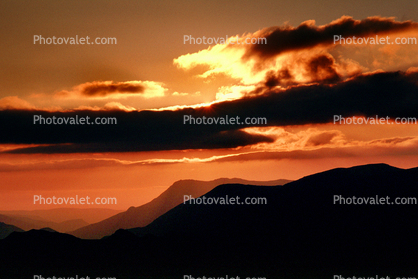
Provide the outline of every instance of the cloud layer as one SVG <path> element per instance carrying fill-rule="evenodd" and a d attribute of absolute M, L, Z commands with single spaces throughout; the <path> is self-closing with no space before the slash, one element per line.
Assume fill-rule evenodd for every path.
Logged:
<path fill-rule="evenodd" d="M 220 87 L 217 96 L 217 100 L 238 99 L 248 95 L 248 88 L 263 83 L 270 88 L 277 87 L 285 88 L 289 86 L 314 83 L 329 84 L 348 79 L 363 73 L 371 72 L 382 69 L 390 70 L 404 66 L 404 70 L 413 64 L 418 54 L 418 45 L 395 45 L 391 44 L 383 45 L 358 44 L 354 45 L 334 44 L 334 36 L 351 37 L 355 36 L 363 38 L 388 35 L 395 37 L 402 37 L 406 34 L 418 36 L 418 23 L 410 21 L 399 22 L 392 18 L 370 17 L 363 20 L 356 20 L 348 16 L 344 16 L 324 26 L 316 26 L 313 20 L 307 21 L 296 27 L 287 26 L 266 28 L 251 34 L 244 35 L 240 40 L 240 44 L 217 45 L 191 54 L 182 55 L 174 60 L 174 64 L 183 69 L 188 70 L 205 65 L 204 72 L 196 76 L 209 80 L 224 75 L 236 80 L 236 85 Z M 254 37 L 267 39 L 267 44 L 244 44 L 245 39 Z M 237 87 L 243 88 L 237 93 Z"/>
<path fill-rule="evenodd" d="M 340 35 L 343 37 L 364 37 L 401 32 L 418 28 L 418 23 L 410 21 L 399 22 L 392 18 L 369 17 L 363 20 L 356 20 L 351 17 L 344 16 L 339 19 L 334 21 L 329 24 L 321 26 L 315 26 L 315 21 L 311 20 L 307 21 L 296 27 L 275 27 L 267 28 L 257 33 L 257 36 L 266 37 L 268 44 L 255 44 L 248 48 L 245 57 L 256 56 L 262 60 L 276 56 L 284 52 L 312 48 L 319 45 L 325 46 L 334 44 L 334 35 Z"/>
<path fill-rule="evenodd" d="M 407 72 L 381 72 L 360 75 L 349 80 L 331 84 L 319 84 L 295 86 L 288 89 L 275 89 L 261 88 L 263 94 L 231 101 L 219 102 L 206 107 L 186 108 L 169 111 L 97 111 L 87 110 L 83 111 L 55 112 L 24 110 L 0 110 L 0 129 L 3 133 L 0 142 L 6 144 L 53 144 L 49 146 L 33 147 L 9 152 L 71 153 L 78 152 L 108 152 L 197 149 L 231 148 L 256 144 L 263 142 L 273 142 L 274 138 L 264 135 L 247 133 L 243 128 L 331 123 L 336 115 L 347 117 L 355 116 L 376 117 L 418 117 L 418 72 L 411 70 Z M 45 118 L 50 117 L 77 117 L 88 116 L 93 119 L 97 117 L 116 117 L 117 125 L 45 125 L 33 124 L 34 115 L 41 115 Z M 227 117 L 238 117 L 242 120 L 248 117 L 261 117 L 267 119 L 267 124 L 201 125 L 184 124 L 184 116 L 201 117 Z M 324 141 L 323 137 L 311 142 Z"/>

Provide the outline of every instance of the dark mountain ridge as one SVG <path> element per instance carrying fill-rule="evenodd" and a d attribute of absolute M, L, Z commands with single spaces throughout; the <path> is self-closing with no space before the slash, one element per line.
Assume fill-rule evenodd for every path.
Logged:
<path fill-rule="evenodd" d="M 190 195 L 194 197 L 198 197 L 210 191 L 219 185 L 227 183 L 252 184 L 273 186 L 286 184 L 291 181 L 283 179 L 268 181 L 252 181 L 236 178 L 229 179 L 227 178 L 222 178 L 211 181 L 181 180 L 176 182 L 160 195 L 149 203 L 136 207 L 131 207 L 126 211 L 115 215 L 100 222 L 83 227 L 68 233 L 83 239 L 99 239 L 103 237 L 111 235 L 119 229 L 128 229 L 138 227 L 143 227 L 149 224 L 157 218 L 183 202 L 184 195 Z"/>
<path fill-rule="evenodd" d="M 88 223 L 81 219 L 77 219 L 69 220 L 58 223 L 49 221 L 42 218 L 37 218 L 33 219 L 32 217 L 28 217 L 20 215 L 6 215 L 0 214 L 0 222 L 2 222 L 16 226 L 23 229 L 23 230 L 40 229 L 44 227 L 49 227 L 57 231 L 61 232 L 65 232 L 73 229 L 82 227 L 87 225 Z"/>
<path fill-rule="evenodd" d="M 268 204 L 252 205 L 207 205 L 180 204 L 145 227 L 118 231 L 110 237 L 100 240 L 83 240 L 57 233 L 42 232 L 14 233 L 0 242 L 0 270 L 7 270 L 8 275 L 33 274 L 39 270 L 52 272 L 86 271 L 112 275 L 118 278 L 139 278 L 173 276 L 181 279 L 186 273 L 195 276 L 229 276 L 279 278 L 330 278 L 334 275 L 365 277 L 378 275 L 387 276 L 411 276 L 418 273 L 418 239 L 416 235 L 415 223 L 418 216 L 417 205 L 346 205 L 334 204 L 334 195 L 347 197 L 390 197 L 392 202 L 397 197 L 418 197 L 418 168 L 404 170 L 381 164 L 341 169 L 336 169 L 312 175 L 279 187 L 270 187 L 230 184 L 218 186 L 203 196 L 208 198 L 233 197 L 265 197 Z M 35 259 L 29 251 L 37 251 Z"/>
<path fill-rule="evenodd" d="M 18 227 L 0 222 L 0 239 L 4 239 L 5 238 L 13 232 L 15 231 L 17 232 L 21 232 L 25 231 Z"/>

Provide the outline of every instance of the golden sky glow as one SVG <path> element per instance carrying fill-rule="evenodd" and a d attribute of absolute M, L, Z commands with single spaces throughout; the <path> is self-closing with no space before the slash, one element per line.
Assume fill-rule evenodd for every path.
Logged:
<path fill-rule="evenodd" d="M 418 117 L 416 105 L 418 98 L 418 44 L 334 44 L 332 34 L 336 30 L 347 37 L 360 36 L 365 38 L 390 37 L 392 42 L 398 37 L 418 38 L 418 2 L 404 0 L 397 3 L 390 1 L 356 10 L 346 3 L 336 8 L 333 1 L 321 1 L 334 8 L 323 9 L 311 1 L 262 1 L 256 5 L 249 1 L 238 1 L 182 4 L 178 2 L 161 4 L 139 1 L 109 1 L 98 3 L 71 3 L 7 1 L 0 4 L 1 37 L 4 42 L 0 47 L 3 56 L 0 62 L 0 119 L 9 130 L 0 135 L 0 210 L 45 208 L 33 205 L 33 195 L 116 197 L 119 204 L 105 207 L 123 209 L 150 201 L 177 180 L 184 179 L 210 180 L 222 177 L 237 177 L 252 180 L 297 179 L 306 175 L 332 168 L 370 163 L 386 163 L 399 167 L 416 167 L 418 155 L 418 124 L 394 124 L 393 117 Z M 42 135 L 24 119 L 32 114 L 56 113 L 68 117 L 76 113 L 91 113 L 95 115 L 117 115 L 118 127 L 86 130 L 58 128 Z M 181 123 L 182 114 L 211 117 L 234 116 L 266 117 L 267 124 L 223 127 L 198 127 Z M 117 38 L 117 45 L 74 46 L 33 44 L 33 36 L 38 34 L 47 37 L 97 36 Z M 381 125 L 355 125 L 333 124 L 329 115 L 341 114 L 345 117 L 370 117 L 380 113 L 390 114 L 392 121 Z M 182 43 L 184 35 L 196 37 L 229 37 L 241 43 L 204 45 Z M 243 44 L 247 38 L 267 38 L 267 45 Z"/>

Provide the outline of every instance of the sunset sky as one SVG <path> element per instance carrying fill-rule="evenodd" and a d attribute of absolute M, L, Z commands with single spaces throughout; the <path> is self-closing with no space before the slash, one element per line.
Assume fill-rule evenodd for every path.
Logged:
<path fill-rule="evenodd" d="M 418 38 L 418 0 L 327 1 L 277 1 L 52 1 L 0 1 L 0 8 L 0 210 L 49 209 L 54 205 L 33 205 L 33 195 L 64 197 L 84 196 L 117 198 L 118 204 L 100 207 L 122 209 L 147 203 L 179 179 L 211 180 L 222 177 L 236 177 L 253 180 L 295 179 L 327 169 L 373 163 L 384 163 L 403 168 L 418 167 L 418 124 L 396 124 L 392 121 L 381 125 L 365 124 L 361 125 L 333 124 L 334 114 L 346 117 L 418 117 L 418 44 L 334 44 L 334 36 L 372 38 Z M 117 117 L 117 125 L 33 125 L 33 115 L 64 117 L 83 116 Z M 197 125 L 183 124 L 184 115 L 196 117 L 263 117 L 268 124 L 252 125 Z M 34 35 L 45 37 L 115 37 L 118 44 L 102 45 L 74 45 L 34 44 Z M 184 44 L 184 36 L 220 38 L 237 38 L 240 44 Z M 267 44 L 243 44 L 245 38 L 266 38 Z"/>

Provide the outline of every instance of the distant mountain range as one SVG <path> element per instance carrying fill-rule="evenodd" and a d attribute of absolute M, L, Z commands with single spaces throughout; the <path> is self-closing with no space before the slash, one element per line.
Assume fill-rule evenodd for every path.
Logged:
<path fill-rule="evenodd" d="M 0 222 L 3 222 L 7 224 L 13 225 L 20 228 L 24 230 L 37 229 L 48 227 L 60 232 L 65 232 L 82 227 L 88 225 L 88 223 L 81 219 L 70 220 L 59 223 L 52 222 L 37 218 L 38 219 L 33 219 L 28 217 L 22 216 L 16 216 L 12 215 L 8 216 L 4 215 L 0 215 Z"/>
<path fill-rule="evenodd" d="M 23 232 L 23 230 L 15 226 L 6 224 L 2 222 L 0 222 L 0 239 L 4 239 L 5 238 L 10 234 L 15 231 L 18 232 Z"/>
<path fill-rule="evenodd" d="M 53 208 L 55 209 L 33 210 L 27 210 L 0 211 L 0 214 L 10 216 L 16 216 L 25 217 L 36 220 L 50 221 L 51 222 L 59 223 L 71 220 L 81 219 L 90 224 L 98 222 L 110 217 L 118 213 L 122 212 L 122 210 L 95 208 Z"/>
<path fill-rule="evenodd" d="M 119 229 L 127 229 L 146 226 L 157 218 L 183 202 L 184 195 L 190 195 L 193 197 L 199 197 L 220 185 L 229 183 L 258 185 L 271 186 L 283 185 L 291 181 L 283 179 L 268 181 L 252 181 L 235 178 L 221 178 L 212 181 L 182 180 L 176 182 L 160 195 L 148 203 L 138 207 L 131 207 L 126 211 L 94 224 L 88 225 L 84 227 L 68 233 L 80 238 L 89 239 L 98 239 L 112 234 Z"/>
<path fill-rule="evenodd" d="M 62 208 L 58 209 L 37 210 L 29 211 L 20 210 L 10 211 L 0 211 L 0 222 L 17 227 L 24 231 L 35 229 L 49 228 L 55 231 L 62 232 L 66 232 L 75 230 L 90 224 L 85 220 L 92 221 L 99 221 L 121 212 L 120 210 L 104 209 L 84 209 Z M 0 228 L 0 234 L 2 233 Z"/>
<path fill-rule="evenodd" d="M 83 240 L 70 235 L 45 231 L 13 232 L 6 239 L 0 240 L 0 270 L 5 278 L 27 278 L 42 271 L 44 277 L 55 275 L 66 276 L 83 273 L 90 276 L 112 276 L 119 279 L 142 278 L 182 278 L 186 275 L 197 277 L 228 276 L 278 278 L 333 278 L 334 274 L 346 278 L 351 277 L 402 277 L 415 276 L 418 272 L 418 241 L 415 225 L 418 215 L 417 205 L 375 205 L 342 205 L 334 202 L 335 197 L 389 198 L 392 203 L 396 197 L 418 197 L 418 168 L 404 170 L 381 164 L 344 168 L 339 168 L 309 176 L 282 186 L 271 187 L 236 184 L 223 184 L 209 191 L 203 197 L 217 199 L 228 197 L 239 197 L 242 201 L 248 198 L 259 197 L 267 199 L 267 204 L 251 205 L 179 204 L 144 227 L 117 231 L 111 236 L 98 240 Z"/>

